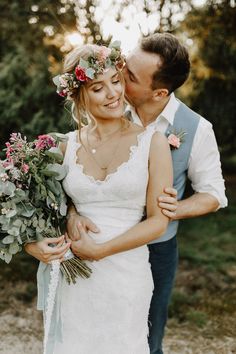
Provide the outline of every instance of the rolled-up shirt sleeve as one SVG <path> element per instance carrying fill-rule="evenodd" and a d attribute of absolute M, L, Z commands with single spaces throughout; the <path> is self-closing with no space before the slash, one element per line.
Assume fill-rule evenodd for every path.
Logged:
<path fill-rule="evenodd" d="M 189 160 L 188 173 L 188 178 L 190 179 L 192 187 L 195 192 L 202 193 L 208 193 L 213 196 L 218 200 L 219 204 L 219 208 L 223 208 L 227 206 L 228 202 L 225 193 L 225 184 L 223 179 L 219 152 L 214 132 L 211 123 L 201 117 L 194 139 L 192 148 Z"/>

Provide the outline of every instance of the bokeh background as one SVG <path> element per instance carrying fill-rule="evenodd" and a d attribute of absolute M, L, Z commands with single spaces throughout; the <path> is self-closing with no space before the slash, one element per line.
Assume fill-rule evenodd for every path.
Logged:
<path fill-rule="evenodd" d="M 112 40 L 121 40 L 123 51 L 126 53 L 135 46 L 139 38 L 155 32 L 172 32 L 188 47 L 192 64 L 191 75 L 187 82 L 176 94 L 181 99 L 213 124 L 219 146 L 229 202 L 228 208 L 207 216 L 182 222 L 179 232 L 180 262 L 176 285 L 170 307 L 170 316 L 165 343 L 166 353 L 190 353 L 225 354 L 236 353 L 236 342 L 235 338 L 236 326 L 236 248 L 235 243 L 236 229 L 236 141 L 235 137 L 236 125 L 236 0 L 179 0 L 132 0 L 56 0 L 52 1 L 38 0 L 0 0 L 0 138 L 1 158 L 4 154 L 2 150 L 11 132 L 21 132 L 31 139 L 42 133 L 54 131 L 65 132 L 73 129 L 71 117 L 62 100 L 55 92 L 52 77 L 60 72 L 62 57 L 76 45 L 87 42 L 96 43 L 108 43 Z M 41 317 L 35 310 L 37 261 L 24 254 L 19 254 L 8 266 L 1 262 L 0 283 L 0 332 L 3 345 L 0 352 L 6 354 L 41 353 L 42 326 Z"/>

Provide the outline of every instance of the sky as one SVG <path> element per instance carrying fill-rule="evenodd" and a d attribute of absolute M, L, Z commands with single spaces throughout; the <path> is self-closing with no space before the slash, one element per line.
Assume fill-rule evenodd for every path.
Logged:
<path fill-rule="evenodd" d="M 104 39 L 105 39 L 112 35 L 112 40 L 121 40 L 121 47 L 124 53 L 126 54 L 136 46 L 139 39 L 141 36 L 140 26 L 144 34 L 152 33 L 155 29 L 156 23 L 159 22 L 159 14 L 156 12 L 147 17 L 146 14 L 133 5 L 131 4 L 126 8 L 123 14 L 122 22 L 117 22 L 114 17 L 115 10 L 114 7 L 111 7 L 111 0 L 100 0 L 100 6 L 96 6 L 95 13 L 96 19 L 100 22 L 101 20 L 101 29 L 103 33 Z M 74 33 L 67 35 L 67 38 L 72 45 L 82 44 L 83 40 L 79 33 L 74 32 Z M 194 6 L 202 6 L 207 0 L 193 0 Z M 184 18 L 184 13 L 178 13 L 175 18 L 176 21 L 180 20 Z M 185 40 L 189 40 L 189 45 L 192 40 L 188 39 Z M 119 4 L 119 0 L 118 0 L 117 5 Z"/>

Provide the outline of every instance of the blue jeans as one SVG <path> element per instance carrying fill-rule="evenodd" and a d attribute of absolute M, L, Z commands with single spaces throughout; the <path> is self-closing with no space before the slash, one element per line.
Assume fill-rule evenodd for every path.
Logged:
<path fill-rule="evenodd" d="M 149 317 L 149 338 L 150 354 L 163 354 L 162 346 L 162 342 L 164 335 L 165 326 L 167 321 L 168 313 L 168 307 L 175 278 L 178 262 L 178 251 L 176 235 L 175 237 L 167 241 L 149 245 L 150 256 L 149 259 L 151 266 L 154 283 L 154 290 L 151 302 Z"/>

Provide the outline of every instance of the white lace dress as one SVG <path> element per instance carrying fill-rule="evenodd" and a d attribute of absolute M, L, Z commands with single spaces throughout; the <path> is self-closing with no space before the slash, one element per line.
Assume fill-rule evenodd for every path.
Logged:
<path fill-rule="evenodd" d="M 150 354 L 147 338 L 148 334 L 148 312 L 153 289 L 153 282 L 148 259 L 149 255 L 147 245 L 138 248 L 111 256 L 96 262 L 89 263 L 93 273 L 89 279 L 79 279 L 75 285 L 68 285 L 63 279 L 61 294 L 62 342 L 55 342 L 54 354 Z M 88 217 L 100 228 L 101 232 L 97 234 L 90 234 L 97 243 L 104 242 L 121 234 L 139 222 L 142 218 L 146 199 L 146 191 L 148 180 L 148 169 L 149 149 L 153 131 L 149 129 L 139 134 L 137 146 L 131 146 L 129 160 L 121 165 L 117 171 L 107 176 L 104 181 L 97 181 L 83 172 L 83 167 L 76 163 L 76 152 L 80 145 L 76 141 L 76 132 L 70 132 L 64 162 L 69 168 L 69 172 L 64 181 L 64 188 L 73 201 L 79 213 L 84 216 Z"/>

